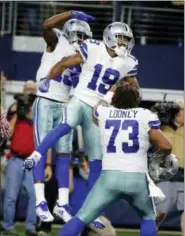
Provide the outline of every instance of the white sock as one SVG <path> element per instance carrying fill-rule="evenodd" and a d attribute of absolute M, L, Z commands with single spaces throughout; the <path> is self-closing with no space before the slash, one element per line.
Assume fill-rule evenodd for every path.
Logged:
<path fill-rule="evenodd" d="M 36 206 L 40 204 L 42 201 L 46 201 L 44 194 L 45 187 L 44 183 L 35 183 L 34 185 L 36 197 Z"/>
<path fill-rule="evenodd" d="M 69 188 L 60 188 L 59 190 L 58 188 L 58 193 L 59 197 L 58 198 L 58 202 L 60 206 L 65 205 L 69 203 Z"/>

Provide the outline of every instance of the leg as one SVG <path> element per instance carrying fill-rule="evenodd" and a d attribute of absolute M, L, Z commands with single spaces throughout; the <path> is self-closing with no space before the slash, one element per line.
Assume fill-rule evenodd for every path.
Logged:
<path fill-rule="evenodd" d="M 90 170 L 88 180 L 88 189 L 87 195 L 95 183 L 97 179 L 98 179 L 102 169 L 102 150 L 100 144 L 100 134 L 99 129 L 94 123 L 92 119 L 92 108 L 86 104 L 83 104 L 83 115 L 82 132 L 86 149 L 88 154 Z M 93 226 L 98 226 L 104 227 L 104 225 L 98 217 L 93 223 Z"/>
<path fill-rule="evenodd" d="M 61 230 L 59 234 L 59 236 L 67 236 L 71 235 L 76 236 L 82 231 L 85 226 L 85 225 L 89 224 L 100 215 L 101 212 L 111 203 L 118 199 L 120 195 L 120 191 L 113 191 L 112 187 L 113 187 L 111 183 L 115 184 L 113 180 L 110 181 L 109 173 L 103 172 L 102 173 L 86 199 L 82 207 L 75 217 L 66 224 L 64 226 Z"/>
<path fill-rule="evenodd" d="M 71 219 L 71 215 L 69 207 L 69 175 L 70 161 L 70 157 L 72 149 L 72 132 L 68 133 L 70 134 L 67 134 L 58 141 L 55 145 L 55 149 L 57 154 L 56 163 L 56 177 L 58 184 L 58 199 L 56 205 L 54 209 L 54 214 L 55 214 L 61 218 L 66 222 Z M 71 127 L 75 127 L 80 123 L 81 119 L 81 102 L 74 98 L 67 104 L 67 106 L 62 105 L 60 108 L 55 110 L 54 121 L 54 125 L 58 125 L 62 120 L 67 122 L 70 126 Z M 62 109 L 62 113 L 61 115 L 61 111 Z"/>
<path fill-rule="evenodd" d="M 36 227 L 36 215 L 35 208 L 36 200 L 34 186 L 33 175 L 32 171 L 25 171 L 23 182 L 23 184 L 26 190 L 27 190 L 28 196 L 28 204 L 26 220 L 26 229 L 29 231 L 34 231 Z"/>
<path fill-rule="evenodd" d="M 152 200 L 149 196 L 148 182 L 147 181 L 145 174 L 139 173 L 128 173 L 127 175 L 126 173 L 125 184 L 125 194 L 129 197 L 131 205 L 133 206 L 142 220 L 140 228 L 140 236 L 157 236 L 157 232 L 155 218 L 155 210 L 154 205 Z"/>
<path fill-rule="evenodd" d="M 70 158 L 72 150 L 72 130 L 70 133 L 59 139 L 57 143 L 55 145 L 55 150 L 57 155 L 56 160 L 56 177 L 58 184 L 59 193 L 59 197 L 58 201 L 59 205 L 65 205 L 69 203 L 69 176 Z M 60 108 L 55 110 L 54 121 L 54 127 L 61 123 L 63 119 L 67 119 L 68 118 L 63 115 L 65 113 L 65 109 L 66 109 L 64 104 L 61 104 Z M 70 106 L 69 106 L 66 111 L 69 116 L 71 115 L 75 115 L 76 116 L 78 114 L 71 114 L 71 110 L 73 110 L 70 103 L 69 102 Z M 61 114 L 61 110 L 63 111 Z"/>
<path fill-rule="evenodd" d="M 3 226 L 5 230 L 10 230 L 12 229 L 14 225 L 15 209 L 16 205 L 17 197 L 19 193 L 22 182 L 24 171 L 21 170 L 22 166 L 20 164 L 21 161 L 17 158 L 16 157 L 12 157 L 8 162 L 6 172 L 6 187 L 4 199 L 4 219 Z"/>
<path fill-rule="evenodd" d="M 101 172 L 102 168 L 102 150 L 100 144 L 100 132 L 98 127 L 93 123 L 92 116 L 92 108 L 84 104 L 84 121 L 82 125 L 82 128 L 83 136 L 87 152 L 89 160 L 90 169 L 89 180 L 88 178 L 89 192 L 98 178 Z"/>
<path fill-rule="evenodd" d="M 53 127 L 53 116 L 52 103 L 50 100 L 38 97 L 34 103 L 33 106 L 32 111 L 33 109 L 34 125 L 34 138 L 36 148 L 38 146 L 39 146 L 42 141 L 50 129 L 51 130 Z M 45 178 L 44 173 L 45 166 L 46 160 L 46 154 L 45 154 L 34 168 L 33 171 L 34 178 L 34 182 L 40 183 L 38 182 L 44 183 Z"/>
<path fill-rule="evenodd" d="M 48 131 L 52 129 L 53 125 L 53 113 L 52 106 L 53 102 L 47 99 L 41 98 L 38 97 L 35 101 L 33 106 L 34 128 L 34 135 L 35 147 L 39 146 L 41 142 L 44 138 Z M 44 221 L 52 221 L 53 217 L 49 211 L 47 207 L 46 199 L 45 198 L 44 192 L 45 182 L 44 184 L 45 176 L 45 172 L 46 154 L 43 154 L 43 155 L 37 165 L 33 168 L 34 183 L 36 198 L 36 211 L 38 216 Z"/>
<path fill-rule="evenodd" d="M 55 205 L 57 197 L 58 192 L 58 188 L 57 183 L 55 176 L 55 171 L 53 167 L 53 175 L 51 179 L 49 181 L 45 183 L 45 196 L 48 203 L 48 207 L 51 213 L 52 211 L 53 213 L 53 209 Z M 42 232 L 42 231 L 46 233 L 50 233 L 51 231 L 52 223 L 50 222 L 41 222 L 41 224 L 39 228 L 39 231 Z"/>
<path fill-rule="evenodd" d="M 53 147 L 54 144 L 62 137 L 70 132 L 72 128 L 74 128 L 78 125 L 80 120 L 81 120 L 81 113 L 79 112 L 81 109 L 81 104 L 82 102 L 78 99 L 74 97 L 72 97 L 72 98 L 68 104 L 66 105 L 66 109 L 64 109 L 62 123 L 61 123 L 58 125 L 48 133 L 42 142 L 36 149 L 39 153 L 43 154 L 46 153 L 49 148 Z M 72 117 L 71 115 L 72 113 Z"/>

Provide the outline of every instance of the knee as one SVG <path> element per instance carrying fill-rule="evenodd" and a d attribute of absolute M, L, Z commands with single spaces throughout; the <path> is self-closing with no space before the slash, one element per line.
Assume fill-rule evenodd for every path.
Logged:
<path fill-rule="evenodd" d="M 5 207 L 8 205 L 12 205 L 16 204 L 17 199 L 17 195 L 16 192 L 12 191 L 5 190 L 7 191 L 5 191 L 4 200 L 4 205 L 7 205 Z"/>

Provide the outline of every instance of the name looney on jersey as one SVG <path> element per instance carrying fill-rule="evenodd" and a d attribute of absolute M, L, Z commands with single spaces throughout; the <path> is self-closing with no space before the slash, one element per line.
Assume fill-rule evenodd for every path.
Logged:
<path fill-rule="evenodd" d="M 110 110 L 109 114 L 109 118 L 136 118 L 136 116 L 138 112 L 139 111 L 133 110 L 127 110 L 129 111 L 125 110 Z"/>

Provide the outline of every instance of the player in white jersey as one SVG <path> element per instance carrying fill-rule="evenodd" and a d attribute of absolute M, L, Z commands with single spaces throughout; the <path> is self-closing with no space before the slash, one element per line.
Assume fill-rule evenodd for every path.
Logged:
<path fill-rule="evenodd" d="M 71 69 L 67 69 L 52 80 L 43 79 L 48 73 L 51 68 L 58 62 L 69 56 L 76 54 L 76 50 L 72 44 L 80 40 L 82 41 L 88 37 L 92 37 L 92 33 L 88 24 L 88 23 L 79 19 L 87 20 L 94 19 L 91 16 L 81 12 L 70 11 L 52 17 L 44 22 L 43 26 L 44 32 L 43 36 L 46 43 L 46 48 L 42 57 L 40 66 L 37 72 L 36 79 L 39 86 L 37 93 L 37 98 L 33 106 L 34 120 L 34 125 L 35 145 L 38 146 L 49 131 L 53 128 L 60 124 L 63 118 L 62 111 L 69 98 L 69 93 L 71 86 L 71 76 L 72 72 Z M 60 140 L 55 144 L 56 158 L 56 168 L 55 172 L 59 191 L 58 198 L 54 210 L 54 214 L 58 215 L 65 221 L 71 218 L 68 203 L 69 192 L 68 188 L 69 184 L 69 174 L 70 154 L 72 150 L 72 134 L 70 133 Z M 46 164 L 48 169 L 51 163 L 46 162 L 46 157 L 44 154 L 41 161 L 33 170 L 34 175 L 36 198 L 36 211 L 41 220 L 46 222 L 54 220 L 48 208 L 44 193 L 44 184 L 45 176 L 44 169 Z M 64 30 L 70 23 L 69 33 L 72 33 L 77 36 L 70 44 L 62 32 L 53 27 L 65 23 Z M 81 38 L 76 34 L 80 33 Z"/>
<path fill-rule="evenodd" d="M 121 198 L 127 200 L 136 211 L 141 219 L 140 234 L 142 236 L 156 236 L 157 232 L 155 220 L 155 214 L 151 197 L 150 198 L 149 187 L 147 179 L 147 174 L 148 170 L 147 165 L 147 152 L 150 145 L 150 141 L 151 139 L 166 156 L 170 155 L 172 147 L 169 141 L 160 131 L 160 122 L 157 116 L 153 113 L 146 109 L 138 108 L 138 104 L 140 99 L 140 94 L 137 86 L 127 83 L 117 87 L 112 98 L 111 106 L 103 104 L 98 106 L 94 109 L 94 122 L 99 125 L 101 140 L 101 145 L 103 152 L 103 156 L 102 171 L 100 176 L 86 199 L 84 204 L 75 217 L 66 224 L 62 228 L 58 235 L 61 236 L 77 236 L 82 231 L 86 224 L 88 224 L 100 214 L 108 205 Z"/>
<path fill-rule="evenodd" d="M 87 40 L 81 44 L 78 55 L 73 56 L 61 62 L 58 62 L 51 70 L 47 78 L 52 79 L 61 74 L 66 69 L 72 66 L 77 65 L 82 63 L 82 70 L 80 75 L 79 82 L 75 90 L 72 98 L 67 105 L 64 114 L 64 118 L 61 124 L 50 132 L 49 133 L 41 144 L 35 149 L 38 150 L 25 161 L 25 168 L 31 168 L 41 157 L 58 139 L 71 131 L 71 129 L 77 127 L 77 125 L 81 125 L 85 144 L 90 163 L 90 173 L 88 181 L 90 190 L 99 176 L 102 168 L 102 153 L 100 145 L 100 134 L 98 129 L 94 124 L 92 118 L 92 108 L 107 92 L 115 84 L 122 79 L 126 77 L 136 81 L 135 75 L 137 74 L 137 67 L 138 63 L 137 59 L 130 54 L 130 50 L 132 45 L 133 35 L 131 30 L 126 23 L 116 22 L 107 26 L 103 33 L 103 42 L 99 42 L 95 40 Z"/>

